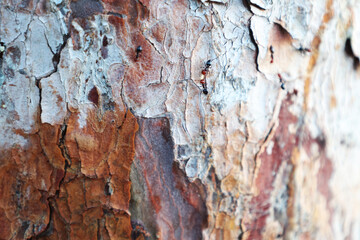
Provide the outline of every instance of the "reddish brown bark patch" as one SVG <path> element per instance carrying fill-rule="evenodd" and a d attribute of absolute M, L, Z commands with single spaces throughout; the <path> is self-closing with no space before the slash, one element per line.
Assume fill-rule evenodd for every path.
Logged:
<path fill-rule="evenodd" d="M 288 94 L 286 99 L 283 101 L 279 115 L 279 125 L 275 130 L 272 140 L 274 143 L 271 154 L 264 151 L 257 157 L 257 161 L 262 161 L 255 180 L 255 184 L 258 192 L 258 195 L 252 198 L 250 202 L 249 215 L 245 217 L 243 222 L 246 232 L 246 239 L 262 239 L 262 231 L 265 230 L 266 220 L 269 214 L 269 211 L 271 207 L 270 199 L 272 191 L 274 187 L 273 184 L 280 166 L 284 161 L 287 164 L 291 164 L 290 160 L 294 148 L 297 147 L 298 141 L 298 135 L 289 132 L 289 125 L 294 124 L 295 126 L 299 120 L 289 111 L 289 107 L 293 104 L 291 100 L 291 94 Z"/>
<path fill-rule="evenodd" d="M 101 117 L 95 108 L 89 112 L 86 126 L 80 127 L 77 122 L 78 118 L 76 113 L 71 114 L 63 126 L 54 126 L 47 124 L 41 124 L 37 134 L 22 134 L 29 142 L 28 146 L 21 148 L 15 145 L 13 149 L 0 150 L 0 202 L 0 239 L 25 239 L 33 237 L 40 239 L 98 239 L 129 239 L 132 229 L 128 210 L 130 198 L 130 183 L 129 179 L 130 169 L 134 156 L 134 138 L 138 127 L 134 115 L 116 106 L 116 111 L 106 111 Z M 85 176 L 90 173 L 91 178 Z"/>
<path fill-rule="evenodd" d="M 97 88 L 94 86 L 90 91 L 88 95 L 88 99 L 97 106 L 98 106 L 99 102 L 99 94 Z"/>
<path fill-rule="evenodd" d="M 133 218 L 139 217 L 144 224 L 146 228 L 152 228 L 155 221 L 156 233 L 152 232 L 152 235 L 156 234 L 163 239 L 202 239 L 202 229 L 207 226 L 207 215 L 204 197 L 205 193 L 202 184 L 199 182 L 190 183 L 184 174 L 174 162 L 174 144 L 171 136 L 169 122 L 167 118 L 160 118 L 156 119 L 138 119 L 140 128 L 135 140 L 136 146 L 136 155 L 133 170 L 137 172 L 137 176 L 143 181 L 145 193 L 145 198 L 150 200 L 142 204 L 141 194 L 132 196 L 132 203 L 138 206 L 131 206 L 135 209 Z M 155 211 L 150 213 L 153 217 L 143 216 L 140 214 L 149 211 L 145 208 L 155 209 Z M 134 189 L 131 191 L 135 193 L 140 190 Z"/>
<path fill-rule="evenodd" d="M 68 157 L 72 164 L 66 167 L 66 175 L 62 182 L 58 194 L 50 199 L 52 214 L 48 229 L 38 238 L 57 238 L 57 236 L 65 236 L 59 232 L 66 230 L 67 237 L 74 239 L 130 239 L 132 229 L 128 210 L 130 198 L 130 183 L 129 179 L 130 167 L 134 157 L 134 139 L 137 126 L 135 117 L 129 111 L 125 114 L 121 111 L 115 112 L 107 111 L 99 119 L 99 114 L 95 108 L 88 113 L 86 126 L 79 127 L 77 114 L 72 114 L 67 121 L 67 128 L 64 141 Z"/>
<path fill-rule="evenodd" d="M 257 157 L 257 161 L 261 161 L 257 176 L 255 180 L 255 185 L 259 194 L 251 198 L 250 203 L 249 211 L 245 216 L 242 222 L 244 229 L 244 239 L 261 239 L 264 237 L 263 232 L 266 227 L 266 222 L 270 212 L 274 207 L 270 201 L 273 193 L 275 180 L 281 164 L 285 163 L 291 171 L 287 170 L 283 176 L 282 182 L 288 185 L 288 201 L 284 204 L 288 204 L 287 215 L 287 221 L 277 219 L 283 224 L 283 231 L 287 227 L 291 227 L 291 221 L 293 216 L 294 206 L 294 182 L 293 178 L 296 165 L 294 167 L 291 158 L 297 155 L 296 148 L 304 148 L 308 157 L 316 159 L 320 162 L 320 168 L 318 172 L 318 190 L 329 202 L 331 198 L 331 193 L 329 185 L 329 181 L 333 171 L 332 161 L 326 155 L 326 140 L 322 136 L 315 139 L 311 138 L 309 131 L 303 128 L 299 128 L 298 118 L 293 115 L 289 109 L 293 103 L 291 97 L 296 97 L 296 91 L 292 94 L 288 94 L 287 98 L 283 101 L 279 115 L 279 124 L 272 136 L 273 146 L 270 154 L 265 150 Z M 296 131 L 291 132 L 288 130 L 291 124 Z M 318 153 L 312 151 L 315 145 L 318 149 Z M 332 211 L 328 204 L 330 214 Z M 284 232 L 279 233 L 280 238 Z"/>
<path fill-rule="evenodd" d="M 44 231 L 48 225 L 50 209 L 48 205 L 47 198 L 55 193 L 56 188 L 53 186 L 58 184 L 58 180 L 62 173 L 55 170 L 49 161 L 42 148 L 39 135 L 23 135 L 29 142 L 28 146 L 22 148 L 16 145 L 12 149 L 0 150 L 0 210 L 0 220 L 1 224 L 0 233 L 0 239 L 8 239 L 12 238 L 19 239 L 27 239 Z"/>

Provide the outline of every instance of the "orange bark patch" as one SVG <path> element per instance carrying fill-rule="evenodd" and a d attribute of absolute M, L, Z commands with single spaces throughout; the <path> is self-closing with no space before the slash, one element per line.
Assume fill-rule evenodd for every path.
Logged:
<path fill-rule="evenodd" d="M 0 239 L 8 239 L 13 235 L 17 239 L 27 239 L 35 236 L 39 239 L 97 239 L 98 235 L 105 239 L 129 239 L 132 230 L 128 210 L 130 198 L 130 183 L 129 179 L 130 167 L 134 157 L 134 139 L 138 126 L 135 118 L 130 111 L 120 110 L 115 112 L 107 111 L 101 117 L 97 108 L 90 111 L 86 120 L 86 125 L 82 129 L 77 122 L 78 118 L 76 113 L 71 114 L 64 126 L 54 126 L 41 123 L 38 134 L 31 135 L 23 134 L 30 144 L 24 148 L 15 147 L 7 150 L 1 150 L 0 159 L 0 173 L 2 177 L 0 181 Z"/>

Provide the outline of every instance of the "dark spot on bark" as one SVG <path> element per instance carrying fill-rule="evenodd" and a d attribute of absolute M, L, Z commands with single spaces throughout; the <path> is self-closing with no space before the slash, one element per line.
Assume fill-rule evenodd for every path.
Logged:
<path fill-rule="evenodd" d="M 105 35 L 103 38 L 101 50 L 101 54 L 104 59 L 106 59 L 108 56 L 108 51 L 107 47 L 109 43 L 108 39 Z"/>
<path fill-rule="evenodd" d="M 88 99 L 92 102 L 97 106 L 98 106 L 99 102 L 99 94 L 97 88 L 94 86 L 90 91 L 88 95 Z"/>
<path fill-rule="evenodd" d="M 318 136 L 315 140 L 316 142 L 319 146 L 321 150 L 324 150 L 326 146 L 326 141 L 325 137 L 321 135 L 322 136 Z"/>
<path fill-rule="evenodd" d="M 4 51 L 1 51 L 0 54 L 0 60 L 2 60 Z M 5 43 L 4 42 L 0 42 L 0 47 L 5 47 Z"/>
<path fill-rule="evenodd" d="M 109 44 L 108 39 L 105 35 L 103 38 L 103 43 L 102 43 L 104 47 L 108 46 L 108 42 Z"/>
<path fill-rule="evenodd" d="M 73 0 L 70 5 L 70 6 L 72 13 L 73 18 L 85 18 L 92 15 L 103 12 L 103 7 L 101 3 L 97 0 Z"/>
<path fill-rule="evenodd" d="M 354 54 L 351 43 L 351 39 L 349 38 L 347 38 L 345 44 L 345 52 L 347 56 L 353 58 L 353 66 L 355 70 L 357 69 L 360 63 L 360 61 L 359 57 Z"/>
<path fill-rule="evenodd" d="M 113 190 L 109 182 L 107 182 L 105 186 L 104 192 L 106 196 L 109 196 L 113 194 Z"/>

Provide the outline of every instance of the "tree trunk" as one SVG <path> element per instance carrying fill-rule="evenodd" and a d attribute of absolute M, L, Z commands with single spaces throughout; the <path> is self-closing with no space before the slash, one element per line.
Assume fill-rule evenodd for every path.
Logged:
<path fill-rule="evenodd" d="M 354 0 L 285 1 L 277 0 L 150 1 L 144 0 L 2 0 L 1 5 L 0 94 L 0 239 L 282 239 L 360 239 L 360 233 L 360 129 L 359 68 L 360 46 L 360 3 Z"/>

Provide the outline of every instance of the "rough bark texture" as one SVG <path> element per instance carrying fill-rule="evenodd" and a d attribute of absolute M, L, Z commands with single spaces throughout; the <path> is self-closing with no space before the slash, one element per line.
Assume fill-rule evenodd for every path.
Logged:
<path fill-rule="evenodd" d="M 3 0 L 0 4 L 0 215 L 0 239 L 280 239 L 360 239 L 360 98 L 359 62 L 360 52 L 360 3 L 355 0 L 321 0 L 317 1 L 257 0 L 170 1 L 148 0 Z M 201 73 L 209 59 L 212 65 L 206 75 L 208 94 L 202 94 Z M 135 51 L 140 45 L 143 51 Z"/>

